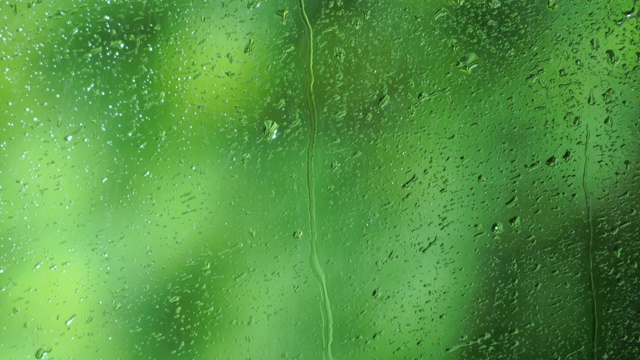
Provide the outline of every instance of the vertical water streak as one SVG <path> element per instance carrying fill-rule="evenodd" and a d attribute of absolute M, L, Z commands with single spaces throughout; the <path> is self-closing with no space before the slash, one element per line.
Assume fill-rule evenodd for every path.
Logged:
<path fill-rule="evenodd" d="M 588 124 L 586 124 L 586 131 L 583 174 L 583 186 L 587 220 L 588 222 L 589 242 L 588 246 L 589 266 L 590 287 L 592 307 L 592 342 L 591 359 L 597 359 L 598 343 L 598 318 L 596 294 L 596 290 L 594 276 L 594 236 L 593 221 L 591 211 L 588 187 L 587 188 L 588 170 L 588 154 L 590 134 Z"/>
<path fill-rule="evenodd" d="M 307 150 L 307 171 L 306 175 L 308 199 L 308 210 L 310 234 L 310 264 L 321 291 L 321 308 L 323 327 L 323 358 L 327 360 L 332 360 L 331 347 L 333 335 L 333 322 L 331 306 L 328 294 L 326 278 L 318 257 L 317 248 L 317 231 L 314 174 L 314 165 L 315 147 L 317 131 L 317 113 L 314 90 L 314 70 L 313 66 L 314 48 L 314 37 L 312 28 L 304 6 L 304 0 L 300 0 L 300 7 L 302 19 L 307 30 L 308 36 L 308 80 L 307 97 L 310 115 L 309 140 Z"/>

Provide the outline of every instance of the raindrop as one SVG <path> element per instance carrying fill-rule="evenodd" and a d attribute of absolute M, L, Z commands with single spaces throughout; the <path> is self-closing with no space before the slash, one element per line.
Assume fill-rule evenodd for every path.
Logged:
<path fill-rule="evenodd" d="M 36 351 L 35 355 L 36 359 L 43 359 L 51 352 L 52 348 L 46 347 L 41 347 Z"/>
<path fill-rule="evenodd" d="M 480 59 L 476 53 L 472 52 L 462 57 L 456 62 L 455 67 L 461 71 L 466 74 L 470 74 L 473 69 L 479 65 Z"/>
<path fill-rule="evenodd" d="M 546 164 L 549 166 L 555 166 L 557 164 L 557 160 L 555 156 L 552 156 L 546 160 Z"/>
<path fill-rule="evenodd" d="M 390 100 L 390 99 L 389 95 L 385 94 L 385 95 L 378 99 L 378 104 L 380 108 L 384 108 L 385 107 L 389 104 Z"/>
<path fill-rule="evenodd" d="M 266 140 L 268 141 L 272 140 L 276 138 L 279 125 L 275 122 L 271 120 L 268 120 L 264 122 L 263 133 L 265 137 Z"/>
<path fill-rule="evenodd" d="M 591 90 L 588 97 L 587 102 L 590 105 L 595 105 L 596 103 L 595 97 L 593 91 L 594 90 Z"/>
<path fill-rule="evenodd" d="M 606 50 L 606 55 L 607 53 L 609 63 L 613 65 L 615 65 L 618 61 L 618 59 L 614 51 L 610 49 L 608 50 Z"/>
<path fill-rule="evenodd" d="M 276 15 L 280 17 L 282 24 L 286 23 L 285 22 L 288 18 L 289 14 L 289 10 L 287 9 L 282 9 L 284 10 L 280 10 L 276 11 Z"/>

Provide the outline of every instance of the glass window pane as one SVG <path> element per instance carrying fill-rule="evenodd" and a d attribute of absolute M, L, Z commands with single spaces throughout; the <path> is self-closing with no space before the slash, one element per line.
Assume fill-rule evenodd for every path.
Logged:
<path fill-rule="evenodd" d="M 260 0 L 185 2 L 56 0 L 0 3 L 0 353 L 8 358 L 159 359 L 470 359 L 640 358 L 640 325 L 636 311 L 640 288 L 637 195 L 640 176 L 639 124 L 640 30 L 637 1 L 597 2 L 494 0 L 487 1 Z"/>

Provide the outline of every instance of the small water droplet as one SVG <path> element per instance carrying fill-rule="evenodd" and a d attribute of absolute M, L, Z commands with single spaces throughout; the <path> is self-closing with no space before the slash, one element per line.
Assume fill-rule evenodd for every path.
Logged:
<path fill-rule="evenodd" d="M 613 50 L 609 49 L 610 50 L 606 50 L 606 52 L 608 59 L 609 63 L 613 65 L 616 65 L 618 61 L 618 58 Z"/>
<path fill-rule="evenodd" d="M 595 105 L 596 103 L 596 101 L 593 90 L 591 90 L 587 99 L 587 103 L 590 105 Z"/>
<path fill-rule="evenodd" d="M 66 326 L 70 326 L 73 321 L 75 320 L 76 316 L 76 314 L 73 314 L 65 323 Z"/>
<path fill-rule="evenodd" d="M 615 254 L 617 258 L 620 258 L 622 253 L 622 247 L 618 246 L 617 245 L 614 249 Z"/>
<path fill-rule="evenodd" d="M 548 166 L 556 166 L 557 164 L 557 160 L 555 156 L 552 156 L 546 160 L 547 167 Z"/>
<path fill-rule="evenodd" d="M 287 9 L 284 9 L 276 11 L 276 15 L 280 17 L 282 24 L 286 23 L 285 22 L 288 18 L 289 14 L 289 10 Z"/>
<path fill-rule="evenodd" d="M 386 94 L 384 95 L 378 99 L 378 104 L 380 108 L 384 108 L 385 107 L 389 104 L 390 100 L 390 99 L 389 95 Z"/>
<path fill-rule="evenodd" d="M 447 16 L 451 16 L 451 15 L 450 11 L 446 8 L 442 7 L 434 14 L 434 19 L 437 20 L 442 17 Z"/>
<path fill-rule="evenodd" d="M 255 42 L 253 38 L 250 38 L 249 41 L 245 47 L 244 52 L 246 54 L 250 54 L 253 50 L 253 46 Z"/>

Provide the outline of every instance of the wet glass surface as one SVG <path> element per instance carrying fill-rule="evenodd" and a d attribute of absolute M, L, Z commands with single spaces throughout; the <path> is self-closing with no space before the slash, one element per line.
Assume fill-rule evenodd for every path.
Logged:
<path fill-rule="evenodd" d="M 636 305 L 640 299 L 638 187 L 640 183 L 640 44 L 639 4 L 634 1 L 492 1 L 240 0 L 167 4 L 156 1 L 118 2 L 39 1 L 0 3 L 0 352 L 9 358 L 110 359 L 628 359 L 640 357 L 640 328 Z"/>

